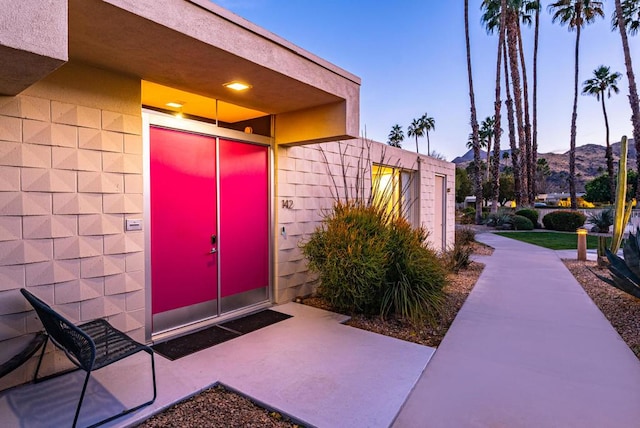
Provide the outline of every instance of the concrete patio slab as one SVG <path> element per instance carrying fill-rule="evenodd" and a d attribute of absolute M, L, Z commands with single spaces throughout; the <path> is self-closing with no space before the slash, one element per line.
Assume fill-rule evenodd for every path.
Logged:
<path fill-rule="evenodd" d="M 175 361 L 169 361 L 156 353 L 158 397 L 154 404 L 106 425 L 110 427 L 131 426 L 157 412 L 216 383 L 221 383 L 248 396 L 254 400 L 293 417 L 309 426 L 326 427 L 385 427 L 391 424 L 433 354 L 434 349 L 364 331 L 341 324 L 347 317 L 307 306 L 291 303 L 273 308 L 294 317 Z M 0 393 L 0 425 L 4 428 L 70 426 L 84 373 L 76 372 L 35 385 L 29 384 Z M 147 400 L 152 392 L 148 354 L 141 354 L 96 372 L 95 381 L 91 381 L 80 418 L 80 426 L 85 426 L 121 410 L 124 404 L 133 405 Z"/>
<path fill-rule="evenodd" d="M 477 234 L 478 240 L 495 248 L 494 254 L 481 260 L 486 266 L 481 276 L 395 422 L 395 427 L 637 427 L 640 423 L 640 363 L 553 251 L 492 234 Z"/>

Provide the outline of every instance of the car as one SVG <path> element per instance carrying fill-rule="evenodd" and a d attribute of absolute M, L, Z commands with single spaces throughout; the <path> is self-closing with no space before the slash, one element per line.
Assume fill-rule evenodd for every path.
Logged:
<path fill-rule="evenodd" d="M 544 208 L 549 206 L 546 203 L 542 202 L 538 202 L 534 203 L 534 208 Z"/>

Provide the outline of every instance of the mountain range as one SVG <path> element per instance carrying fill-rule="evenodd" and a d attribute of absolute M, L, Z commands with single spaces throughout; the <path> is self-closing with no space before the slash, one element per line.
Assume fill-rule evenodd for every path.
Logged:
<path fill-rule="evenodd" d="M 575 155 L 576 163 L 576 192 L 583 192 L 585 183 L 606 172 L 605 146 L 593 144 L 576 147 Z M 551 173 L 546 180 L 546 189 L 540 189 L 540 193 L 563 192 L 569 192 L 568 178 L 569 174 L 569 152 L 561 153 L 538 153 L 538 159 L 546 159 Z M 634 140 L 629 138 L 627 169 L 636 169 L 636 153 Z M 457 157 L 452 161 L 457 167 L 466 168 L 473 160 L 473 151 L 469 150 L 462 156 Z M 617 171 L 617 163 L 619 159 L 621 143 L 617 142 L 611 145 L 614 157 L 614 167 Z M 502 159 L 502 166 L 511 166 L 511 159 Z M 482 160 L 486 160 L 486 151 L 481 151 Z M 510 150 L 504 150 L 500 153 L 510 153 Z"/>

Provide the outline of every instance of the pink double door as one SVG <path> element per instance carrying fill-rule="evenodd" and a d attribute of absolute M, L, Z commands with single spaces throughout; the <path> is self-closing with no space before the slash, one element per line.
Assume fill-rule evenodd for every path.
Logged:
<path fill-rule="evenodd" d="M 150 127 L 150 182 L 152 330 L 156 333 L 185 325 L 268 300 L 269 294 L 269 189 L 268 147 L 156 127 Z"/>

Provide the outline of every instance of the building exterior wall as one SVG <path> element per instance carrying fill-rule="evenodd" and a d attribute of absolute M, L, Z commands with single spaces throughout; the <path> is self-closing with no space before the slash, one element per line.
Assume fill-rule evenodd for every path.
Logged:
<path fill-rule="evenodd" d="M 415 224 L 430 230 L 434 227 L 435 174 L 446 176 L 446 189 L 455 189 L 455 164 L 400 149 L 380 143 L 357 139 L 343 142 L 334 142 L 303 146 L 277 148 L 276 181 L 277 243 L 275 301 L 281 303 L 312 293 L 318 284 L 317 276 L 308 271 L 307 264 L 299 245 L 307 239 L 322 222 L 323 214 L 333 206 L 336 194 L 345 198 L 341 164 L 349 167 L 345 169 L 349 186 L 354 186 L 360 157 L 364 160 L 367 170 L 363 175 L 365 192 L 371 188 L 371 163 L 377 163 L 413 171 L 420 190 L 416 194 L 417 202 Z M 446 195 L 446 247 L 453 245 L 455 226 L 455 193 L 449 190 Z M 431 242 L 432 247 L 439 251 L 443 250 L 441 243 Z"/>
<path fill-rule="evenodd" d="M 145 301 L 144 284 L 144 232 L 124 232 L 125 217 L 142 218 L 143 202 L 140 84 L 138 80 L 82 65 L 68 64 L 20 95 L 13 97 L 0 97 L 0 348 L 9 344 L 12 339 L 41 330 L 41 325 L 18 289 L 27 287 L 75 324 L 105 316 L 115 327 L 127 332 L 137 340 L 144 340 Z M 0 381 L 0 389 L 28 381 L 35 368 L 33 360 Z M 50 353 L 44 359 L 43 374 L 58 370 L 68 364 L 66 357 Z"/>

